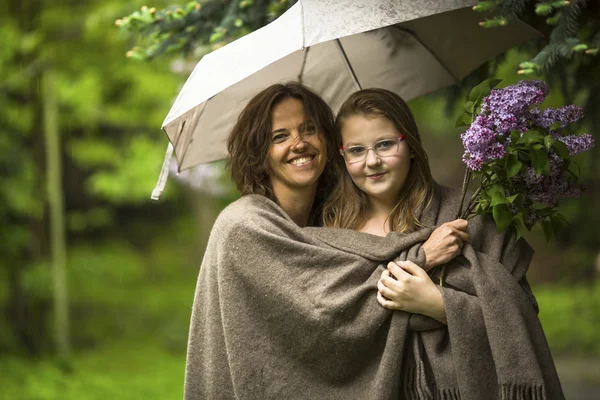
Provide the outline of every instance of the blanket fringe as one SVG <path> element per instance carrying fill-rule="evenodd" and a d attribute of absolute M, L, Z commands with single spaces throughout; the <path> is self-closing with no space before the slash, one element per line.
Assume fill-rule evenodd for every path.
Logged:
<path fill-rule="evenodd" d="M 442 389 L 438 390 L 438 399 L 441 400 L 460 400 L 460 395 L 458 390 L 454 389 Z"/>
<path fill-rule="evenodd" d="M 546 400 L 547 398 L 545 391 L 544 386 L 540 384 L 533 384 L 529 385 L 523 384 L 502 384 L 500 388 L 500 400 Z"/>
<path fill-rule="evenodd" d="M 404 385 L 404 395 L 406 400 L 460 400 L 460 392 L 456 389 L 433 389 L 422 380 L 420 374 L 422 368 L 412 366 L 407 368 L 404 374 L 403 387 Z"/>

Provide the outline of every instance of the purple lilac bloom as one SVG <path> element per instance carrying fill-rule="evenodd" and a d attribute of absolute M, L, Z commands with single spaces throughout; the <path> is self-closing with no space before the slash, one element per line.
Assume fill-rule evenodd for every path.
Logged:
<path fill-rule="evenodd" d="M 584 115 L 583 110 L 581 107 L 574 105 L 568 105 L 556 109 L 552 108 L 548 108 L 542 111 L 536 108 L 532 109 L 530 113 L 532 121 L 534 125 L 548 129 L 556 122 L 560 122 L 560 129 L 562 129 L 569 124 L 580 120 Z"/>
<path fill-rule="evenodd" d="M 482 112 L 488 113 L 491 122 L 498 133 L 503 134 L 508 134 L 511 130 L 527 131 L 530 116 L 529 109 L 532 105 L 540 104 L 545 98 L 549 91 L 548 85 L 544 82 L 536 80 L 525 81 L 499 89 L 493 89 L 490 94 L 484 100 L 482 104 Z"/>
<path fill-rule="evenodd" d="M 536 175 L 531 166 L 525 173 L 524 180 L 529 190 L 528 197 L 531 201 L 538 202 L 553 207 L 562 199 L 576 197 L 580 195 L 581 191 L 580 187 L 571 176 L 564 173 L 564 162 L 557 154 L 551 153 L 549 159 L 549 174 L 545 175 Z"/>
<path fill-rule="evenodd" d="M 465 152 L 463 156 L 463 160 L 470 169 L 477 171 L 481 169 L 484 163 L 490 161 L 502 158 L 505 154 L 505 148 L 503 144 L 498 142 L 496 133 L 489 127 L 489 120 L 486 115 L 479 115 L 468 130 L 461 135 Z"/>
<path fill-rule="evenodd" d="M 578 154 L 586 151 L 592 148 L 595 144 L 595 140 L 591 134 L 573 135 L 562 136 L 558 134 L 553 134 L 554 138 L 563 142 L 567 146 L 570 156 L 574 156 Z"/>

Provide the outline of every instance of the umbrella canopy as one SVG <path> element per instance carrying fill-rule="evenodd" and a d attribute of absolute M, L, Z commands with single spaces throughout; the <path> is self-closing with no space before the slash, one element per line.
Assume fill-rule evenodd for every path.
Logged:
<path fill-rule="evenodd" d="M 539 35 L 534 29 L 518 21 L 500 30 L 479 27 L 480 15 L 471 10 L 474 0 L 401 1 L 387 0 L 301 0 L 272 23 L 205 56 L 198 63 L 182 89 L 163 124 L 170 141 L 167 159 L 174 148 L 180 170 L 227 157 L 226 139 L 241 110 L 254 94 L 272 84 L 294 80 L 299 81 L 321 95 L 335 111 L 351 93 L 364 87 L 381 87 L 393 91 L 408 100 L 456 83 L 484 62 L 516 45 Z M 163 173 L 153 197 L 162 189 L 168 168 L 163 168 Z"/>

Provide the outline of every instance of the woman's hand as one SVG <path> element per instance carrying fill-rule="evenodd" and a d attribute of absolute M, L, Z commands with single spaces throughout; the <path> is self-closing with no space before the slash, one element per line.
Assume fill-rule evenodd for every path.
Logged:
<path fill-rule="evenodd" d="M 394 310 L 400 310 L 412 313 L 416 313 L 426 315 L 447 325 L 445 309 L 442 296 L 440 291 L 424 270 L 409 260 L 397 264 L 393 262 L 388 263 L 388 269 L 384 271 L 378 285 L 377 300 L 383 307 Z"/>
<path fill-rule="evenodd" d="M 422 247 L 425 253 L 426 260 L 423 268 L 428 271 L 435 267 L 446 263 L 462 253 L 462 248 L 465 242 L 470 242 L 470 237 L 468 231 L 468 221 L 461 219 L 456 220 L 445 223 L 440 226 L 433 231 L 428 240 L 424 243 Z"/>

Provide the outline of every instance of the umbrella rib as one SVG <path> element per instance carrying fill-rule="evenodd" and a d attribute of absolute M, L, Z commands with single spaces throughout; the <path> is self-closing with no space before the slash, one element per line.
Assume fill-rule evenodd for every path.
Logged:
<path fill-rule="evenodd" d="M 355 86 L 356 86 L 357 90 L 362 90 L 362 88 L 352 67 L 349 61 L 346 53 L 339 39 L 340 38 L 336 39 L 335 40 L 345 65 L 353 80 Z"/>
<path fill-rule="evenodd" d="M 308 48 L 304 49 L 304 53 L 303 60 L 300 71 L 297 77 L 298 78 L 298 82 L 302 84 L 302 79 L 305 68 L 306 63 L 307 59 L 308 53 L 311 47 L 306 47 Z"/>
<path fill-rule="evenodd" d="M 200 118 L 205 108 L 206 104 L 210 99 L 208 99 L 200 105 L 192 115 L 192 120 L 194 123 L 189 125 L 188 128 L 190 132 L 187 139 L 187 142 L 184 148 L 185 150 L 181 156 L 181 162 L 178 166 L 178 170 L 181 171 L 181 167 L 183 166 L 185 158 L 189 151 L 190 145 L 193 140 L 194 131 L 192 126 L 196 126 L 197 122 Z M 178 136 L 178 143 L 180 139 L 181 140 L 183 135 Z M 184 127 L 186 122 L 188 122 L 184 120 Z M 182 129 L 183 131 L 183 126 Z"/>
<path fill-rule="evenodd" d="M 425 48 L 429 53 L 447 73 L 454 79 L 456 83 L 460 83 L 460 79 L 457 78 L 454 74 L 441 60 L 428 46 L 423 43 L 415 33 L 411 30 L 407 29 L 397 26 L 393 26 L 393 28 L 400 30 L 413 36 L 415 40 Z"/>

